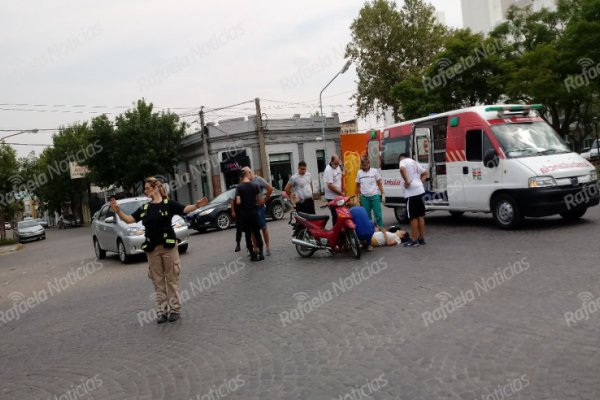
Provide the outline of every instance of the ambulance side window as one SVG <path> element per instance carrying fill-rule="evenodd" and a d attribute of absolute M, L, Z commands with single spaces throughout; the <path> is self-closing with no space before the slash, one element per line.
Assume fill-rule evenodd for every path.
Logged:
<path fill-rule="evenodd" d="M 483 154 L 489 149 L 493 148 L 491 142 L 483 130 L 470 130 L 466 132 L 466 155 L 467 161 L 475 162 L 479 161 L 483 161 Z"/>
<path fill-rule="evenodd" d="M 406 153 L 410 155 L 410 151 L 409 147 L 410 143 L 410 136 L 404 136 L 402 137 L 384 139 L 382 143 L 382 154 L 381 158 L 382 162 L 381 169 L 386 170 L 394 169 L 399 170 L 399 154 Z"/>

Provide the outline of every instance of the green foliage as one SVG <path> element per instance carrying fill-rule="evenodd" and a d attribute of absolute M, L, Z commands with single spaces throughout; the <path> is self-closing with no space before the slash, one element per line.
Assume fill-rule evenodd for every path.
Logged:
<path fill-rule="evenodd" d="M 17 242 L 13 239 L 9 239 L 4 238 L 0 239 L 0 246 L 11 245 L 17 244 Z"/>
<path fill-rule="evenodd" d="M 351 57 L 355 63 L 358 77 L 358 88 L 355 97 L 359 116 L 363 117 L 372 112 L 378 113 L 391 107 L 397 117 L 402 113 L 402 105 L 397 102 L 397 97 L 392 95 L 392 86 L 424 70 L 431 62 L 434 55 L 441 49 L 443 39 L 447 31 L 445 27 L 437 22 L 434 15 L 435 8 L 423 0 L 406 0 L 402 9 L 398 10 L 396 2 L 388 0 L 374 0 L 365 4 L 351 26 L 351 40 L 346 49 L 347 56 Z"/>
<path fill-rule="evenodd" d="M 180 160 L 181 146 L 185 131 L 185 123 L 179 121 L 179 117 L 175 114 L 168 112 L 153 112 L 153 103 L 147 103 L 142 99 L 137 102 L 136 107 L 118 116 L 113 127 L 105 116 L 95 118 L 92 122 L 92 128 L 88 136 L 88 141 L 97 143 L 103 150 L 90 159 L 86 164 L 93 171 L 92 180 L 102 186 L 119 185 L 131 192 L 146 177 L 157 174 L 162 175 L 173 173 L 176 163 Z"/>
<path fill-rule="evenodd" d="M 421 74 L 412 75 L 399 82 L 393 87 L 392 94 L 402 106 L 402 116 L 409 119 L 421 117 L 433 112 L 442 112 L 475 105 L 496 103 L 504 92 L 503 69 L 501 54 L 503 50 L 503 43 L 471 32 L 469 29 L 456 31 L 447 37 L 444 43 L 444 50 L 436 55 L 432 64 Z"/>
<path fill-rule="evenodd" d="M 15 182 L 19 183 L 21 182 L 15 180 L 18 174 L 18 164 L 15 150 L 11 147 L 3 143 L 0 143 L 0 227 L 0 238 L 4 239 L 7 236 L 4 228 L 4 222 L 13 218 L 14 214 L 18 211 L 18 206 L 13 200 Z"/>

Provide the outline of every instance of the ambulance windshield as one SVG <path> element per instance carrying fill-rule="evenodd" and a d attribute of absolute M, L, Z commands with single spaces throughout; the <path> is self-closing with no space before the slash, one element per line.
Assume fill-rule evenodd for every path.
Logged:
<path fill-rule="evenodd" d="M 491 129 L 500 143 L 504 152 L 508 158 L 530 157 L 542 155 L 565 153 L 570 153 L 571 151 L 550 125 L 544 122 L 533 122 L 531 123 L 520 123 L 512 124 L 492 125 Z"/>

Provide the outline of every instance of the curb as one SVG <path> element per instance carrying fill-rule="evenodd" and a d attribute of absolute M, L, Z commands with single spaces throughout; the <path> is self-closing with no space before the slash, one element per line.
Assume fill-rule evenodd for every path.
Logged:
<path fill-rule="evenodd" d="M 0 246 L 0 255 L 3 255 L 12 253 L 20 250 L 24 247 L 23 244 L 19 243 L 18 244 L 2 246 Z"/>

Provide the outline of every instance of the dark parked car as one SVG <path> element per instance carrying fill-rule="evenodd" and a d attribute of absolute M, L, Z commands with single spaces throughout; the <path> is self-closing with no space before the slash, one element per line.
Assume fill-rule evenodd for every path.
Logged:
<path fill-rule="evenodd" d="M 59 229 L 64 229 L 70 227 L 77 227 L 81 226 L 81 220 L 73 215 L 71 214 L 66 214 L 59 217 L 58 222 L 57 224 Z"/>
<path fill-rule="evenodd" d="M 223 230 L 228 228 L 232 224 L 231 201 L 235 195 L 236 188 L 232 188 L 220 194 L 205 206 L 193 212 L 186 215 L 186 220 L 191 228 L 200 231 L 204 231 L 209 228 L 215 228 L 218 230 Z M 284 217 L 285 213 L 292 209 L 292 205 L 286 194 L 280 190 L 274 189 L 267 204 L 266 216 L 276 220 L 280 220 Z"/>

